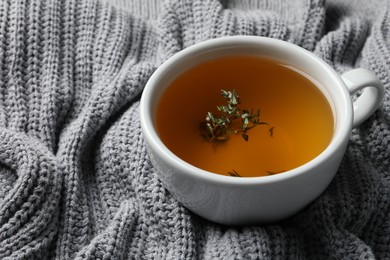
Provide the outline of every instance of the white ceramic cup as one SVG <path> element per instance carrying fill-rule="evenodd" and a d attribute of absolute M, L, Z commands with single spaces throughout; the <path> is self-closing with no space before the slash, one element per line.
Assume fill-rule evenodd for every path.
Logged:
<path fill-rule="evenodd" d="M 297 213 L 320 195 L 327 187 L 336 173 L 348 143 L 352 128 L 357 126 L 370 116 L 380 104 L 384 94 L 383 86 L 373 73 L 365 69 L 354 69 L 340 76 L 328 65 L 315 55 L 293 44 L 284 41 L 268 38 L 252 36 L 232 36 L 205 41 L 187 48 L 173 56 L 160 66 L 150 78 L 142 95 L 140 107 L 141 126 L 151 160 L 159 177 L 167 189 L 186 207 L 193 212 L 205 218 L 218 223 L 230 225 L 241 225 L 267 223 L 277 221 Z M 315 79 L 332 107 L 335 125 L 333 137 L 327 148 L 315 158 L 301 166 L 283 173 L 262 177 L 233 177 L 216 174 L 195 167 L 184 161 L 171 152 L 160 139 L 156 130 L 155 117 L 157 104 L 162 94 L 167 87 L 177 76 L 194 66 L 203 62 L 221 57 L 240 54 L 261 56 L 277 60 L 294 67 Z M 361 95 L 353 102 L 350 95 L 363 88 Z M 191 143 L 187 145 L 191 150 Z"/>

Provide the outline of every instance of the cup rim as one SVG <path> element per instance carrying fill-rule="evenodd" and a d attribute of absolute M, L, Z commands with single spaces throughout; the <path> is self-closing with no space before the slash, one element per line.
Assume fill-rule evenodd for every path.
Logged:
<path fill-rule="evenodd" d="M 235 186 L 255 185 L 284 181 L 296 177 L 312 170 L 337 151 L 345 142 L 350 134 L 352 128 L 353 112 L 350 94 L 340 76 L 326 63 L 314 54 L 305 49 L 294 44 L 282 40 L 258 36 L 228 36 L 219 38 L 207 40 L 188 47 L 173 55 L 159 66 L 150 78 L 145 86 L 141 97 L 140 106 L 140 121 L 143 135 L 149 145 L 149 148 L 154 150 L 166 164 L 177 169 L 180 174 L 188 174 L 195 178 L 204 180 L 209 182 Z M 237 45 L 242 44 L 266 44 L 275 46 L 275 48 L 289 48 L 315 61 L 318 65 L 333 81 L 337 83 L 339 91 L 342 93 L 342 102 L 344 107 L 341 114 L 336 115 L 342 119 L 338 120 L 339 127 L 338 131 L 335 131 L 329 145 L 318 155 L 307 163 L 282 173 L 267 176 L 247 177 L 237 177 L 222 175 L 207 171 L 192 165 L 180 158 L 168 149 L 159 137 L 153 123 L 151 107 L 152 97 L 155 90 L 159 85 L 158 81 L 166 72 L 166 70 L 171 68 L 178 62 L 196 53 L 219 47 Z"/>

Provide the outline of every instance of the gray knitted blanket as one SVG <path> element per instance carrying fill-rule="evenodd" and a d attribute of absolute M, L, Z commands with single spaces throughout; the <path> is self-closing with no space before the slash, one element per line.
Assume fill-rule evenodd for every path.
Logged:
<path fill-rule="evenodd" d="M 331 259 L 390 259 L 390 6 L 387 0 L 351 1 L 346 5 L 338 1 L 305 0 L 223 1 L 212 0 L 152 1 L 120 1 L 109 3 L 87 0 L 1 0 L 0 5 L 0 259 Z M 233 227 L 218 225 L 196 216 L 180 205 L 161 184 L 147 155 L 139 124 L 139 99 L 146 82 L 158 65 L 178 51 L 200 41 L 228 35 L 257 35 L 277 38 L 295 43 L 319 55 L 340 73 L 356 67 L 364 67 L 373 71 L 384 83 L 386 90 L 384 101 L 376 113 L 352 133 L 349 146 L 336 177 L 326 191 L 315 201 L 295 216 L 272 225 Z"/>

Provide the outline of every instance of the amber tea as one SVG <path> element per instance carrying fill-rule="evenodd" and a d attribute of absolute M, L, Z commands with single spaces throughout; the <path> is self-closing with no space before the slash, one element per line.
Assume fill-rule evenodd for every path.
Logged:
<path fill-rule="evenodd" d="M 315 82 L 296 69 L 269 59 L 253 56 L 232 56 L 212 60 L 198 65 L 183 73 L 169 85 L 161 97 L 157 107 L 156 122 L 158 133 L 162 141 L 172 152 L 185 161 L 199 168 L 218 174 L 245 177 L 263 176 L 281 173 L 304 164 L 319 155 L 329 144 L 334 130 L 334 122 L 332 110 L 325 96 L 316 86 Z M 239 112 L 238 117 L 227 119 L 232 124 L 227 128 L 222 130 L 213 124 L 218 134 L 210 134 L 208 124 L 213 116 L 215 122 L 221 119 L 225 120 L 228 111 L 222 109 Z M 239 100 L 239 104 L 235 105 L 231 103 L 236 96 Z"/>

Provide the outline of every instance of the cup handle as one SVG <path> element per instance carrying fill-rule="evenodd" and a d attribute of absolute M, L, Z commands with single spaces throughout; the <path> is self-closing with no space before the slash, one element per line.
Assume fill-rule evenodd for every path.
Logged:
<path fill-rule="evenodd" d="M 373 114 L 373 113 L 378 107 L 381 102 L 384 95 L 384 87 L 380 80 L 370 71 L 362 68 L 357 68 L 359 69 L 354 69 L 345 73 L 340 76 L 346 85 L 351 95 L 360 90 L 364 89 L 362 93 L 353 103 L 354 114 L 353 123 L 353 128 L 358 126 Z"/>

